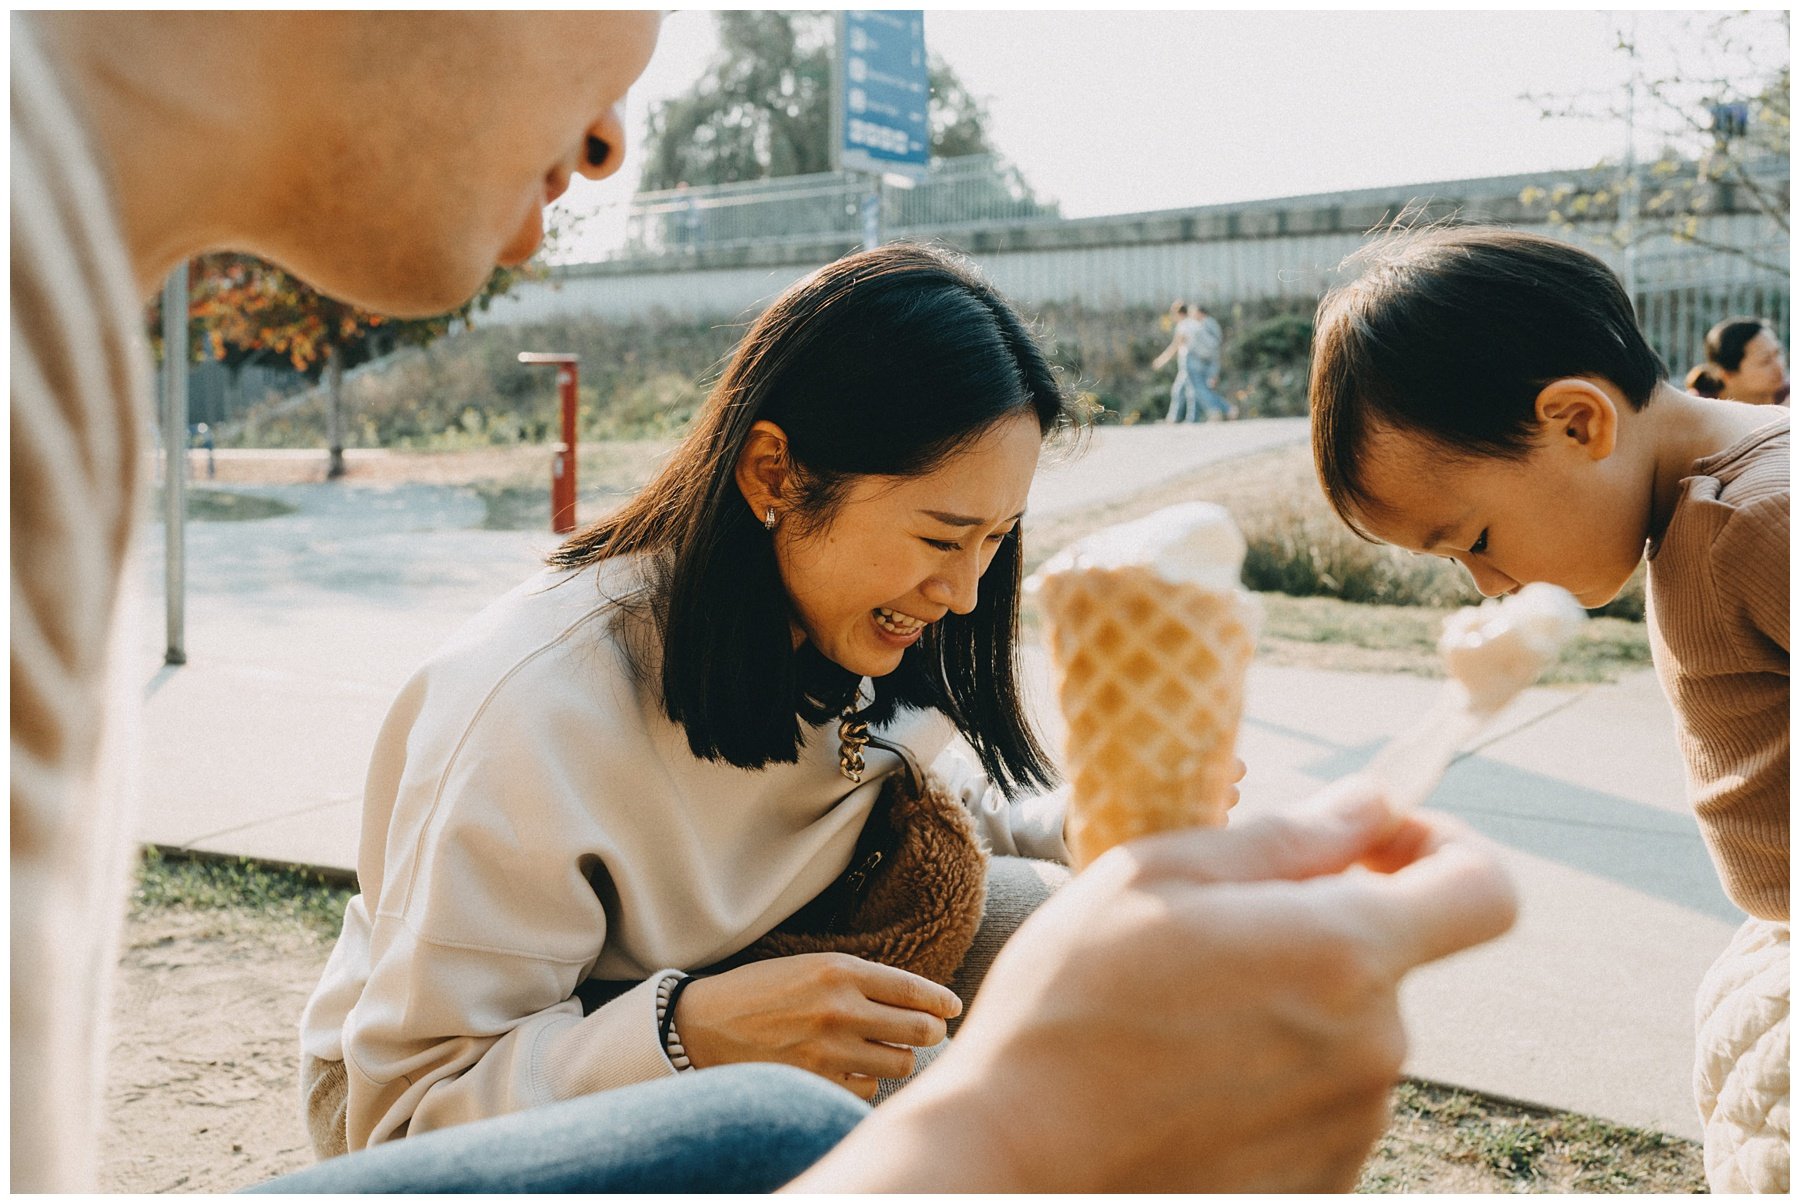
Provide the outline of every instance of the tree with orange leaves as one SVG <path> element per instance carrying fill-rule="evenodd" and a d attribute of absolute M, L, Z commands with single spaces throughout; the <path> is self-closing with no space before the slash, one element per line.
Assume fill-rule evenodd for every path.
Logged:
<path fill-rule="evenodd" d="M 478 296 L 454 311 L 426 319 L 396 319 L 366 311 L 325 296 L 284 270 L 250 255 L 213 253 L 196 259 L 189 270 L 190 341 L 196 359 L 206 356 L 229 363 L 269 352 L 285 357 L 296 370 L 315 380 L 323 375 L 327 383 L 328 480 L 344 475 L 342 376 L 347 369 L 402 346 L 426 344 L 464 323 L 520 280 L 537 274 L 535 268 L 498 269 Z M 153 311 L 151 330 L 160 333 L 160 316 Z"/>

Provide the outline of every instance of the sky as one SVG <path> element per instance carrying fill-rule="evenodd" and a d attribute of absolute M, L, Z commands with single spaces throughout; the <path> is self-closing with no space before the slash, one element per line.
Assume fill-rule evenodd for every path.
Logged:
<path fill-rule="evenodd" d="M 1788 47 L 1771 12 L 1752 18 L 1768 35 L 1720 64 L 1698 52 L 1700 28 L 1722 12 L 1561 10 L 1557 11 L 956 11 L 926 8 L 926 42 L 988 106 L 990 141 L 1019 167 L 1039 195 L 1060 202 L 1065 217 L 1084 217 L 1380 186 L 1589 166 L 1623 154 L 1627 141 L 1625 120 L 1544 119 L 1537 96 L 1621 106 L 1634 60 L 1616 48 L 1622 30 L 1635 35 L 1639 79 L 1730 71 L 1787 61 Z M 640 144 L 650 108 L 691 88 L 717 50 L 711 13 L 704 10 L 677 10 L 668 17 L 654 58 L 628 103 L 628 127 Z M 613 207 L 631 192 L 615 182 L 583 185 L 564 202 L 574 212 Z M 1638 106 L 1638 153 L 1655 152 L 1659 117 L 1648 102 Z M 608 222 L 590 223 L 601 239 Z M 629 162 L 622 179 L 636 181 Z"/>

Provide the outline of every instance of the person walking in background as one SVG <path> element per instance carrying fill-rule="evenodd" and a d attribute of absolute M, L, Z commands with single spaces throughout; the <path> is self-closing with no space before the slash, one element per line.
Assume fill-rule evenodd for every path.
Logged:
<path fill-rule="evenodd" d="M 1151 365 L 1158 370 L 1173 359 L 1177 366 L 1177 374 L 1171 386 L 1169 410 L 1165 420 L 1169 422 L 1200 421 L 1203 407 L 1208 419 L 1237 417 L 1237 412 L 1217 391 L 1223 335 L 1219 323 L 1200 306 L 1176 300 L 1169 310 L 1173 321 L 1173 336 L 1169 345 Z"/>
<path fill-rule="evenodd" d="M 1789 381 L 1783 348 L 1767 322 L 1753 317 L 1732 317 L 1715 325 L 1706 335 L 1705 352 L 1722 387 L 1719 397 L 1759 405 L 1786 404 L 1789 394 Z"/>
<path fill-rule="evenodd" d="M 1218 392 L 1222 358 L 1223 333 L 1220 323 L 1199 304 L 1193 304 L 1189 311 L 1189 320 L 1193 325 L 1184 352 L 1187 372 L 1201 403 L 1211 415 L 1224 419 L 1236 419 L 1239 411 Z"/>
<path fill-rule="evenodd" d="M 1169 308 L 1169 324 L 1172 334 L 1170 343 L 1151 363 L 1151 370 L 1158 371 L 1174 359 L 1177 371 L 1170 392 L 1170 406 L 1164 421 L 1172 423 L 1187 421 L 1187 415 L 1193 410 L 1194 402 L 1186 371 L 1186 361 L 1182 354 L 1188 333 L 1184 326 L 1188 319 L 1188 307 L 1185 301 L 1176 300 Z"/>

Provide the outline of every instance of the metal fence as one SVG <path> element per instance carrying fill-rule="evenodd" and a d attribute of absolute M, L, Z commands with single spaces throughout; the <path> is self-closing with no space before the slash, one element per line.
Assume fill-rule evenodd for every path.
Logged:
<path fill-rule="evenodd" d="M 935 161 L 927 175 L 916 183 L 838 172 L 639 193 L 621 206 L 625 209 L 624 244 L 598 254 L 598 260 L 736 249 L 756 245 L 806 245 L 833 238 L 856 240 L 863 234 L 870 204 L 879 206 L 879 229 L 885 238 L 972 225 L 1009 224 L 1060 216 L 1054 204 L 1038 200 L 1016 167 L 998 155 L 981 155 Z"/>
<path fill-rule="evenodd" d="M 1689 368 L 1705 360 L 1704 341 L 1707 332 L 1715 323 L 1732 316 L 1758 317 L 1770 323 L 1783 347 L 1790 346 L 1791 301 L 1789 277 L 1769 272 L 1762 264 L 1786 261 L 1787 247 L 1749 249 L 1742 257 L 1685 255 L 1671 252 L 1638 263 L 1638 284 L 1633 297 L 1642 330 L 1677 382 L 1682 379 Z"/>

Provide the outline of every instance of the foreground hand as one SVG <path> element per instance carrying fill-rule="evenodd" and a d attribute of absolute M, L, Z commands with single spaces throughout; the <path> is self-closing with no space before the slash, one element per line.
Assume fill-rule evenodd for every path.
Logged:
<path fill-rule="evenodd" d="M 1511 883 L 1477 838 L 1449 820 L 1415 815 L 1396 822 L 1367 779 L 1330 788 L 1310 807 L 1229 827 L 1167 834 L 1128 843 L 1100 858 L 1026 922 L 1000 954 L 955 1042 L 920 1079 L 884 1106 L 793 1187 L 804 1191 L 1318 1191 L 1347 1189 L 1387 1122 L 1389 1097 L 1406 1051 L 1397 986 L 1408 970 L 1505 932 L 1517 912 Z"/>
<path fill-rule="evenodd" d="M 1228 788 L 1226 806 L 1227 810 L 1235 807 L 1241 799 L 1241 794 L 1239 785 L 1247 773 L 1247 766 L 1241 757 L 1234 757 L 1234 763 L 1235 767 L 1233 776 Z"/>
<path fill-rule="evenodd" d="M 868 1100 L 876 1093 L 879 1079 L 904 1077 L 914 1070 L 914 1047 L 934 1046 L 945 1037 L 945 1020 L 960 1014 L 961 1002 L 952 991 L 918 975 L 844 954 L 820 953 L 768 959 L 694 981 L 677 1000 L 675 1026 L 693 1066 L 704 1067 L 736 1062 L 782 1062 L 817 1073 Z"/>

